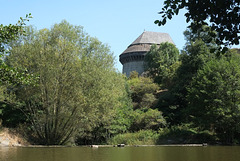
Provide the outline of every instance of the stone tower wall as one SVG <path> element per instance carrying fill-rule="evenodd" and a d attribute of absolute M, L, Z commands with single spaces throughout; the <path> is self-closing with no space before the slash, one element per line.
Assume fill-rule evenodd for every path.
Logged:
<path fill-rule="evenodd" d="M 123 65 L 123 69 L 122 73 L 129 77 L 131 72 L 133 71 L 137 71 L 139 74 L 140 76 L 144 71 L 144 58 L 146 54 L 151 48 L 152 45 L 154 44 L 159 45 L 164 42 L 174 43 L 169 35 L 170 34 L 164 33 L 144 31 L 133 43 L 129 45 L 127 49 L 119 56 L 119 60 L 122 64 Z"/>
<path fill-rule="evenodd" d="M 143 60 L 141 61 L 135 61 L 127 62 L 123 64 L 123 69 L 122 73 L 125 74 L 126 74 L 127 77 L 129 77 L 131 72 L 133 71 L 137 71 L 140 75 L 141 74 L 144 72 L 144 62 Z"/>

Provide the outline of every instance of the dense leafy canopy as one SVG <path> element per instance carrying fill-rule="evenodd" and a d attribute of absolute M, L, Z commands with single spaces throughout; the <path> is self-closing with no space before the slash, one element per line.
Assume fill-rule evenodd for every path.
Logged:
<path fill-rule="evenodd" d="M 203 41 L 199 40 L 195 41 L 197 42 L 192 42 L 188 45 L 186 45 L 185 49 L 181 55 L 180 59 L 181 63 L 179 67 L 176 70 L 176 71 L 175 75 L 173 79 L 173 84 L 169 90 L 161 95 L 159 99 L 159 106 L 164 113 L 170 123 L 175 124 L 179 124 L 180 122 L 184 122 L 187 117 L 184 115 L 186 114 L 185 110 L 187 106 L 186 96 L 187 94 L 187 88 L 191 83 L 192 79 L 196 74 L 198 70 L 202 68 L 205 64 L 206 63 L 215 57 L 213 53 L 211 53 L 209 48 L 208 47 Z"/>
<path fill-rule="evenodd" d="M 38 31 L 31 27 L 26 30 L 27 34 L 18 41 L 12 44 L 9 56 L 7 58 L 7 63 L 13 67 L 26 68 L 29 72 L 39 76 L 39 80 L 36 86 L 25 86 L 18 88 L 15 93 L 18 100 L 23 103 L 22 111 L 28 116 L 35 139 L 42 144 L 65 144 L 70 138 L 75 136 L 77 133 L 85 131 L 93 131 L 94 128 L 101 125 L 108 126 L 116 112 L 116 109 L 123 104 L 118 100 L 125 95 L 125 81 L 122 76 L 115 72 L 113 57 L 108 47 L 100 42 L 95 38 L 88 36 L 83 30 L 82 26 L 74 26 L 63 20 L 60 24 L 55 24 L 50 30 L 44 29 Z"/>
<path fill-rule="evenodd" d="M 133 103 L 133 107 L 134 111 L 132 113 L 133 121 L 132 119 L 132 124 L 130 130 L 131 131 L 138 131 L 142 129 L 149 129 L 156 130 L 160 128 L 161 127 L 166 126 L 166 121 L 162 115 L 162 112 L 157 109 L 156 108 L 157 99 L 156 95 L 159 89 L 159 86 L 155 83 L 154 83 L 152 79 L 148 77 L 138 77 L 138 73 L 136 72 L 132 72 L 128 81 L 130 88 L 131 98 Z"/>
<path fill-rule="evenodd" d="M 209 25 L 212 31 L 214 30 L 218 32 L 217 40 L 217 44 L 232 45 L 238 45 L 240 36 L 239 34 L 240 28 L 240 18 L 239 20 L 240 12 L 240 0 L 164 0 L 164 6 L 159 14 L 162 14 L 162 19 L 154 21 L 157 25 L 165 25 L 167 19 L 171 19 L 174 15 L 178 15 L 179 11 L 184 8 L 188 11 L 185 14 L 186 18 L 186 22 L 191 22 L 190 26 L 194 32 L 198 30 L 203 25 Z"/>
<path fill-rule="evenodd" d="M 135 108 L 139 108 L 143 107 L 144 108 L 145 106 L 141 106 L 146 100 L 147 102 L 146 98 L 149 98 L 151 101 L 152 99 L 151 103 L 146 106 L 147 107 L 150 105 L 151 107 L 153 103 L 155 99 L 155 98 L 154 94 L 156 93 L 159 88 L 159 87 L 157 84 L 153 83 L 153 80 L 149 78 L 141 77 L 137 77 L 135 78 L 129 79 L 128 81 L 130 88 L 131 96 L 132 100 L 135 105 L 134 106 Z"/>
<path fill-rule="evenodd" d="M 179 65 L 179 50 L 174 46 L 176 45 L 167 42 L 165 43 L 161 43 L 158 47 L 157 45 L 153 45 L 150 50 L 146 55 L 144 60 L 145 62 L 145 68 L 149 76 L 153 78 L 155 82 L 163 86 L 163 89 L 165 86 L 165 88 L 170 86 L 176 69 Z"/>
<path fill-rule="evenodd" d="M 240 123 L 239 125 L 240 117 L 240 83 L 239 79 L 240 77 L 240 73 L 239 56 L 234 55 L 229 57 L 222 57 L 220 60 L 216 59 L 212 60 L 205 64 L 202 69 L 198 70 L 197 75 L 193 79 L 188 89 L 188 94 L 187 98 L 189 103 L 189 109 L 191 117 L 197 125 L 205 130 L 215 131 L 219 137 L 226 142 L 231 143 L 235 142 L 234 140 L 239 136 L 240 132 Z"/>
<path fill-rule="evenodd" d="M 186 39 L 185 48 L 186 48 L 192 44 L 190 43 L 193 43 L 199 40 L 203 41 L 210 50 L 216 52 L 218 51 L 219 47 L 220 46 L 216 45 L 216 36 L 215 38 L 216 32 L 211 30 L 209 26 L 202 26 L 195 32 L 193 32 L 193 30 L 189 28 L 184 31 L 185 41 Z"/>

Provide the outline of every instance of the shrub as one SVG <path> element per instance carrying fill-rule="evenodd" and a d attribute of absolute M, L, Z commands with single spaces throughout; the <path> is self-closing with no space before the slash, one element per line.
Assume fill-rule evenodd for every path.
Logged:
<path fill-rule="evenodd" d="M 217 139 L 215 135 L 212 133 L 208 131 L 198 131 L 198 129 L 194 128 L 191 127 L 190 124 L 184 124 L 182 125 L 172 126 L 169 128 L 165 128 L 160 130 L 159 133 L 159 137 L 157 141 L 157 144 L 199 144 L 207 142 L 208 143 L 212 143 L 216 142 Z"/>
<path fill-rule="evenodd" d="M 140 131 L 133 133 L 128 133 L 116 135 L 116 136 L 108 140 L 108 144 L 116 145 L 117 144 L 135 145 L 151 145 L 156 144 L 156 142 L 159 136 L 157 132 L 150 130 L 140 130 Z"/>

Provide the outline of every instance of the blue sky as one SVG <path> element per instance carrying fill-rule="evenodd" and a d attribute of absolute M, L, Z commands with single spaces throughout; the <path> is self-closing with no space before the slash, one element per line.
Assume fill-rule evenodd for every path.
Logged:
<path fill-rule="evenodd" d="M 74 25 L 81 25 L 88 34 L 93 37 L 97 37 L 100 41 L 109 45 L 115 57 L 116 63 L 116 67 L 120 72 L 122 69 L 122 65 L 118 60 L 121 53 L 144 31 L 164 32 L 169 33 L 178 49 L 182 49 L 185 43 L 183 33 L 187 26 L 183 12 L 176 16 L 164 26 L 160 27 L 154 24 L 154 21 L 160 17 L 158 13 L 161 9 L 163 5 L 163 0 L 115 0 L 117 1 L 109 0 L 36 0 L 0 0 L 0 23 L 6 25 L 11 23 L 15 24 L 20 17 L 24 17 L 27 13 L 31 13 L 33 17 L 28 24 L 37 27 L 37 29 L 50 28 L 53 24 L 61 22 L 64 19 Z"/>

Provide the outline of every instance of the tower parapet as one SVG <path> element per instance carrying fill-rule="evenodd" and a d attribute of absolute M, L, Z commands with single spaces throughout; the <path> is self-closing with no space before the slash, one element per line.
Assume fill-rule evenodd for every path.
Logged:
<path fill-rule="evenodd" d="M 164 33 L 154 32 L 144 31 L 133 43 L 129 45 L 127 49 L 119 56 L 119 59 L 123 66 L 123 68 L 122 73 L 129 77 L 131 72 L 133 71 L 137 71 L 140 75 L 141 74 L 144 72 L 144 58 L 146 54 L 150 49 L 153 44 L 155 44 L 159 45 L 164 42 L 167 42 L 172 43 L 174 44 L 170 36 L 168 35 L 170 34 Z"/>

